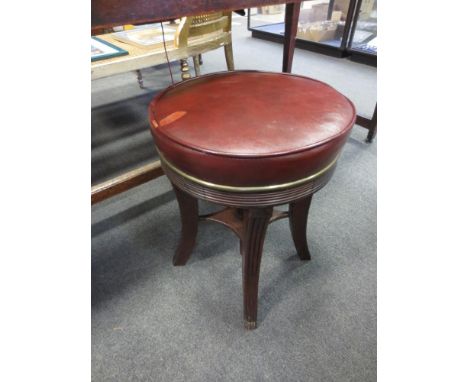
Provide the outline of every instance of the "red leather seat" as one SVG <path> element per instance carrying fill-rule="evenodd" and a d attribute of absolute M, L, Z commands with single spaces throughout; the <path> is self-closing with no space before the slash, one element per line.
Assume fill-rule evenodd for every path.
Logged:
<path fill-rule="evenodd" d="M 328 85 L 306 77 L 288 74 L 251 71 L 237 71 L 206 75 L 171 86 L 152 100 L 149 109 L 152 134 L 159 150 L 165 160 L 186 174 L 211 183 L 234 186 L 263 186 L 291 182 L 306 177 L 319 171 L 334 161 L 345 142 L 355 121 L 355 108 L 348 99 Z"/>

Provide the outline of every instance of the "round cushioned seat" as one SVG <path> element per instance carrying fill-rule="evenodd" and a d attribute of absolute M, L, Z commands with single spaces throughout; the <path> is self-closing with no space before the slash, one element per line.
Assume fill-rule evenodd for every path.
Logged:
<path fill-rule="evenodd" d="M 238 71 L 206 75 L 171 86 L 154 98 L 149 107 L 151 130 L 163 162 L 187 177 L 215 185 L 234 187 L 263 187 L 297 182 L 333 165 L 355 122 L 355 108 L 349 100 L 331 87 L 319 81 L 297 75 L 251 71 Z"/>

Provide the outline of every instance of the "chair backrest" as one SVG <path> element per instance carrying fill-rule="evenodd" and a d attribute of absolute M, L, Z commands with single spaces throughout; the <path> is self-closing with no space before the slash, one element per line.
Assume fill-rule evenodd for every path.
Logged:
<path fill-rule="evenodd" d="M 185 17 L 181 19 L 176 35 L 175 41 L 176 47 L 184 47 L 188 45 L 189 38 L 200 37 L 207 35 L 229 33 L 231 32 L 231 28 L 232 12 L 215 12 L 217 13 L 201 14 L 203 15 Z"/>

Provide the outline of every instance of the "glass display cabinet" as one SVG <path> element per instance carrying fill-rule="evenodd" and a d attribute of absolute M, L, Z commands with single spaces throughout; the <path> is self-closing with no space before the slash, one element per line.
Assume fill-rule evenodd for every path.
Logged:
<path fill-rule="evenodd" d="M 377 49 L 377 0 L 312 0 L 302 2 L 299 18 L 296 42 L 297 47 L 337 57 L 347 57 L 351 55 L 351 59 L 372 65 L 376 65 Z M 248 9 L 248 28 L 252 33 L 253 37 L 282 42 L 284 34 L 284 17 L 285 9 L 284 5 L 275 5 L 258 8 Z"/>
<path fill-rule="evenodd" d="M 352 25 L 347 51 L 350 55 L 352 60 L 370 64 L 376 66 L 377 60 L 377 0 L 357 0 L 356 5 L 357 12 Z"/>

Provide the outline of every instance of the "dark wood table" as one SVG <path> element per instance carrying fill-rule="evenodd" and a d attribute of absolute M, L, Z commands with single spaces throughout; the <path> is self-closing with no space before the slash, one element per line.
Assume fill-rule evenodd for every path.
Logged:
<path fill-rule="evenodd" d="M 142 24 L 148 22 L 163 21 L 210 12 L 233 10 L 286 3 L 285 22 L 285 33 L 282 71 L 290 73 L 292 65 L 301 1 L 297 0 L 193 0 L 189 1 L 185 0 L 92 0 L 92 33 L 103 29 L 126 24 Z M 92 187 L 91 200 L 93 204 L 113 196 L 163 175 L 162 165 L 158 161 L 129 172 L 118 177 Z M 364 127 L 369 129 L 369 134 L 375 134 L 374 119 L 368 120 L 359 116 L 357 123 Z M 376 112 L 374 116 L 376 122 Z"/>

